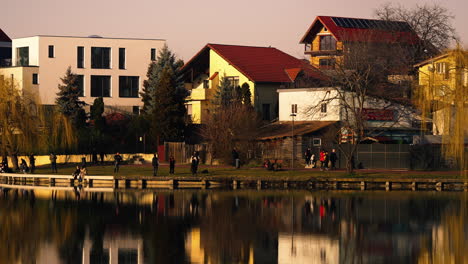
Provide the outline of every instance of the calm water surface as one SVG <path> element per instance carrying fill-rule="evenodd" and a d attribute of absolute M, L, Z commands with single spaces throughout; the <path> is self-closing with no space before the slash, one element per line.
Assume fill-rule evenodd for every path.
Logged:
<path fill-rule="evenodd" d="M 466 192 L 337 192 L 229 190 L 197 190 L 105 192 L 99 193 L 80 190 L 65 192 L 45 190 L 4 190 L 0 190 L 0 263 L 120 263 L 347 263 L 468 263 L 468 201 Z"/>

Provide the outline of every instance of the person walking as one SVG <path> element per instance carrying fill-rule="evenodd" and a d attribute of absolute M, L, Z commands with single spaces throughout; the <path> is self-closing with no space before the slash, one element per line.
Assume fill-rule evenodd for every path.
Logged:
<path fill-rule="evenodd" d="M 27 164 L 25 160 L 23 159 L 21 159 L 20 167 L 20 171 L 25 174 L 28 173 L 29 169 Z"/>
<path fill-rule="evenodd" d="M 30 169 L 30 173 L 33 174 L 35 170 L 35 160 L 36 160 L 33 153 L 31 153 L 29 157 Z"/>
<path fill-rule="evenodd" d="M 336 162 L 338 158 L 337 156 L 336 149 L 332 149 L 332 152 L 330 154 L 331 170 L 336 170 Z"/>
<path fill-rule="evenodd" d="M 121 161 L 122 163 L 122 158 L 119 152 L 117 152 L 115 156 L 114 154 L 114 173 L 118 173 L 119 172 L 119 168 Z"/>
<path fill-rule="evenodd" d="M 174 174 L 175 166 L 175 161 L 176 163 L 174 156 L 172 155 L 170 155 L 169 162 L 169 174 Z"/>
<path fill-rule="evenodd" d="M 192 156 L 191 157 L 191 170 L 192 176 L 195 176 L 197 174 L 199 159 L 197 153 L 198 152 L 194 152 Z"/>
<path fill-rule="evenodd" d="M 153 172 L 153 176 L 157 176 L 157 175 L 159 164 L 158 154 L 156 153 L 155 153 L 152 159 Z"/>
<path fill-rule="evenodd" d="M 92 163 L 93 165 L 97 165 L 98 163 L 98 158 L 97 153 L 95 148 L 93 148 L 92 155 Z"/>
<path fill-rule="evenodd" d="M 310 160 L 312 168 L 316 168 L 317 166 L 317 159 L 315 154 L 312 154 Z"/>
<path fill-rule="evenodd" d="M 52 173 L 56 173 L 58 172 L 57 169 L 57 165 L 56 160 L 57 162 L 57 157 L 54 152 L 51 152 L 50 156 L 49 157 L 51 164 Z"/>

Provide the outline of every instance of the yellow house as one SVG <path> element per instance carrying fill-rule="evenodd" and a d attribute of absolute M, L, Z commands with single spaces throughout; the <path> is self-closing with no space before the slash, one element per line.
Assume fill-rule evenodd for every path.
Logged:
<path fill-rule="evenodd" d="M 232 86 L 239 86 L 248 85 L 252 96 L 251 102 L 264 120 L 272 120 L 278 118 L 278 96 L 277 89 L 297 86 L 306 79 L 316 83 L 325 78 L 308 64 L 273 47 L 261 47 L 214 44 L 207 44 L 192 58 L 182 68 L 186 89 L 190 91 L 190 95 L 187 100 L 187 110 L 194 124 L 203 124 L 210 112 L 211 104 L 222 77 L 229 81 Z"/>
<path fill-rule="evenodd" d="M 425 89 L 419 89 L 425 93 L 419 95 L 432 99 L 432 116 L 433 126 L 432 131 L 434 135 L 448 135 L 450 127 L 455 116 L 455 105 L 456 101 L 464 101 L 464 114 L 461 116 L 468 116 L 468 107 L 465 106 L 468 104 L 468 52 L 465 51 L 455 50 L 424 61 L 415 65 L 418 70 L 418 75 L 419 85 Z M 465 133 L 468 133 L 468 124 L 466 124 Z M 446 113 L 450 111 L 453 113 Z"/>
<path fill-rule="evenodd" d="M 323 16 L 317 16 L 317 17 L 299 42 L 305 45 L 304 53 L 310 56 L 310 61 L 311 65 L 324 70 L 333 68 L 336 63 L 346 62 L 345 56 L 353 46 L 354 43 L 370 42 L 374 44 L 381 44 L 387 46 L 391 44 L 413 43 L 419 41 L 418 37 L 406 22 L 398 21 L 389 21 L 369 19 Z"/>

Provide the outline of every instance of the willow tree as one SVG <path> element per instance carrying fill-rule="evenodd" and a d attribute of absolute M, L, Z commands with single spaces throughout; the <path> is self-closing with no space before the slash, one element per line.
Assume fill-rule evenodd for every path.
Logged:
<path fill-rule="evenodd" d="M 0 79 L 0 150 L 3 155 L 7 155 L 12 157 L 14 168 L 18 169 L 18 160 L 17 156 L 21 154 L 28 154 L 34 151 L 42 151 L 46 148 L 44 133 L 44 120 L 41 109 L 38 105 L 36 96 L 27 91 L 18 89 L 14 79 L 10 79 L 4 80 Z"/>
<path fill-rule="evenodd" d="M 420 72 L 420 84 L 416 90 L 416 102 L 422 112 L 424 120 L 431 114 L 434 125 L 433 132 L 442 136 L 442 153 L 446 159 L 455 161 L 463 172 L 468 166 L 468 157 L 466 154 L 465 139 L 468 135 L 468 51 L 465 50 L 458 46 L 457 48 L 448 52 L 445 57 L 447 57 L 446 62 L 439 64 L 432 61 L 428 73 Z M 439 72 L 443 74 L 437 74 Z"/>

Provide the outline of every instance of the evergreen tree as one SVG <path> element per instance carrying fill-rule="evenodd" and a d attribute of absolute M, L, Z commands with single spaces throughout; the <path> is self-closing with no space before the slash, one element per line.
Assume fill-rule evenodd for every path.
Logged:
<path fill-rule="evenodd" d="M 144 105 L 142 110 L 142 114 L 148 117 L 152 114 L 156 98 L 155 99 L 155 94 L 157 89 L 157 85 L 161 77 L 162 71 L 166 66 L 170 68 L 173 72 L 175 76 L 175 88 L 180 89 L 184 89 L 184 84 L 180 74 L 180 69 L 184 64 L 182 60 L 177 60 L 175 56 L 169 49 L 166 44 L 161 51 L 160 51 L 156 61 L 150 63 L 147 73 L 147 77 L 148 79 L 144 81 L 143 85 L 143 89 L 140 94 L 142 98 Z"/>
<path fill-rule="evenodd" d="M 213 104 L 217 107 L 224 107 L 228 106 L 233 102 L 236 97 L 235 94 L 235 90 L 233 86 L 231 84 L 226 78 L 222 77 L 218 86 L 218 88 L 214 96 Z"/>
<path fill-rule="evenodd" d="M 250 87 L 249 87 L 248 83 L 243 83 L 241 87 L 242 101 L 245 105 L 250 105 L 252 104 L 251 100 L 251 96 Z"/>
<path fill-rule="evenodd" d="M 104 109 L 104 102 L 102 97 L 99 97 L 94 100 L 93 104 L 90 108 L 90 117 L 94 122 L 94 127 L 98 130 L 102 132 L 104 128 L 105 124 L 105 118 L 103 117 Z"/>
<path fill-rule="evenodd" d="M 58 85 L 59 92 L 57 94 L 56 103 L 58 106 L 58 111 L 70 120 L 71 120 L 75 128 L 80 128 L 84 127 L 86 120 L 86 114 L 83 108 L 85 104 L 83 101 L 79 100 L 80 90 L 79 92 L 78 84 L 77 75 L 73 74 L 69 66 L 64 77 L 61 78 L 62 84 Z"/>
<path fill-rule="evenodd" d="M 185 97 L 183 92 L 179 89 L 177 89 L 177 79 L 175 73 L 170 65 L 166 65 L 163 69 L 156 85 L 157 88 L 154 94 L 154 105 L 151 117 L 151 129 L 154 135 L 161 141 L 177 141 L 183 139 L 185 124 L 186 111 L 185 104 Z"/>

